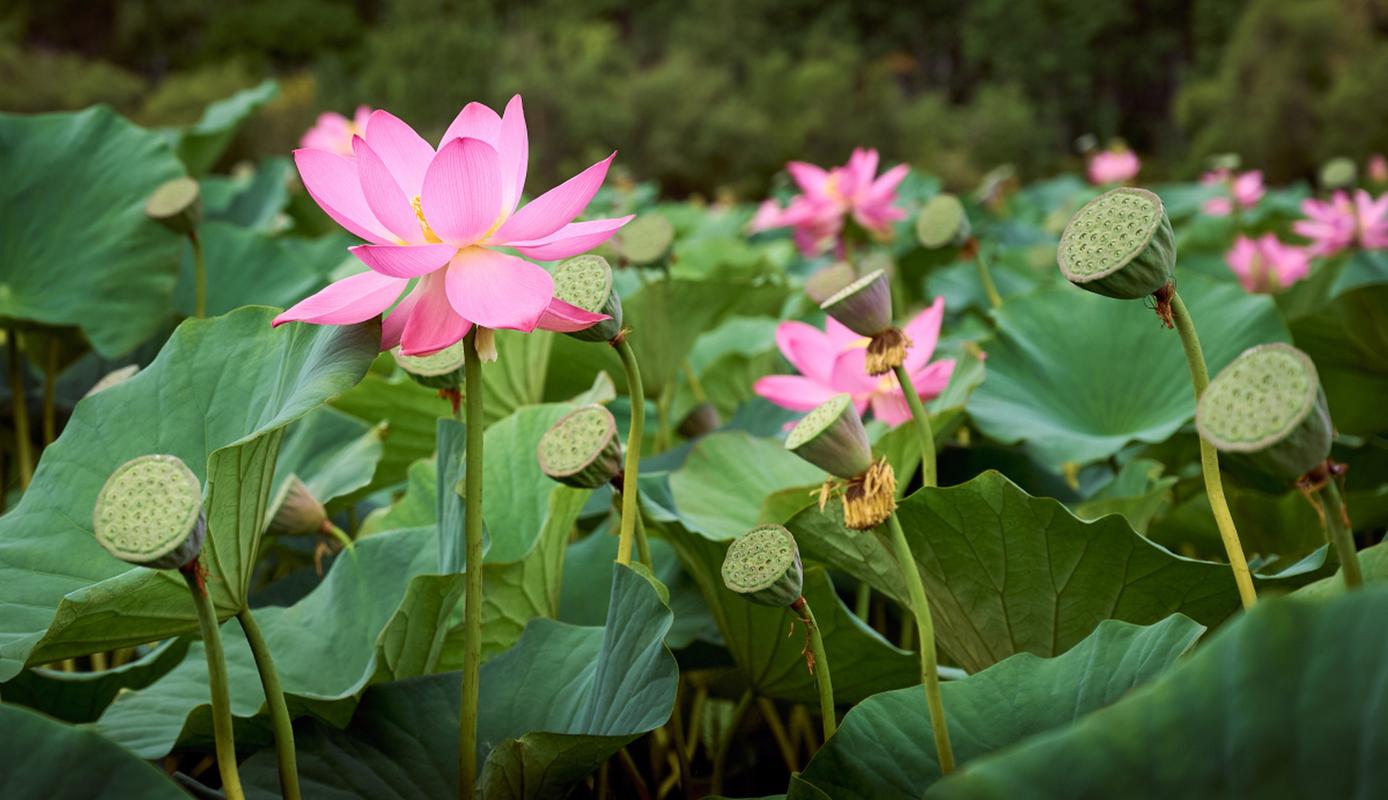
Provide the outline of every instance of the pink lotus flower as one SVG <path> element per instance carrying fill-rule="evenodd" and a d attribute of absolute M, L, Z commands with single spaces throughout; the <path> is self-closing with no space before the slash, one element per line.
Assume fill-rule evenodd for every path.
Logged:
<path fill-rule="evenodd" d="M 573 222 L 599 189 L 615 153 L 517 210 L 528 166 L 528 138 L 519 95 L 509 101 L 503 117 L 481 103 L 468 103 L 446 131 L 436 151 L 403 122 L 385 111 L 372 112 L 364 135 L 353 138 L 354 159 L 319 149 L 299 149 L 293 155 L 307 190 L 324 211 L 347 230 L 370 243 L 349 248 L 370 270 L 338 281 L 278 316 L 274 322 L 302 321 L 317 324 L 354 324 L 373 318 L 394 304 L 414 278 L 418 282 L 383 321 L 382 350 L 401 345 L 404 354 L 425 354 L 459 342 L 474 324 L 483 330 L 497 329 L 575 331 L 607 318 L 554 299 L 554 282 L 545 268 L 495 248 L 505 246 L 528 258 L 547 262 L 580 254 L 603 242 L 633 217 Z"/>
<path fill-rule="evenodd" d="M 1371 182 L 1377 185 L 1388 183 L 1388 159 L 1382 154 L 1375 154 L 1368 159 L 1367 168 L 1367 174 Z"/>
<path fill-rule="evenodd" d="M 875 417 L 893 428 L 910 419 L 911 414 L 901 387 L 894 375 L 869 376 L 866 369 L 866 339 L 853 332 L 832 318 L 828 318 L 823 331 L 803 322 L 791 321 L 782 323 L 777 330 L 776 339 L 782 354 L 802 374 L 766 376 L 758 380 L 754 388 L 757 394 L 775 404 L 794 411 L 809 411 L 838 394 L 850 393 L 860 414 L 871 408 Z M 937 298 L 932 305 L 909 322 L 904 329 L 911 342 L 904 364 L 920 397 L 927 401 L 939 395 L 947 386 L 955 366 L 955 359 L 930 360 L 936 346 L 944 312 L 944 298 Z"/>
<path fill-rule="evenodd" d="M 300 146 L 304 148 L 325 150 L 349 157 L 353 156 L 353 138 L 365 134 L 367 123 L 372 111 L 368 106 L 362 105 L 357 108 L 353 118 L 349 119 L 342 115 L 334 112 L 325 112 L 318 117 L 316 122 L 303 136 L 300 141 Z"/>
<path fill-rule="evenodd" d="M 1213 216 L 1227 216 L 1237 209 L 1250 209 L 1257 205 L 1265 193 L 1262 172 L 1255 170 L 1235 175 L 1225 168 L 1205 173 L 1201 180 L 1202 185 L 1224 185 L 1228 194 L 1211 198 L 1204 203 L 1203 209 L 1206 214 Z"/>
<path fill-rule="evenodd" d="M 1366 190 L 1355 190 L 1353 199 L 1343 191 L 1336 191 L 1329 202 L 1310 198 L 1304 200 L 1301 207 L 1307 218 L 1293 222 L 1293 231 L 1313 241 L 1308 250 L 1312 256 L 1329 256 L 1356 245 L 1364 249 L 1388 249 L 1388 193 L 1375 201 Z"/>
<path fill-rule="evenodd" d="M 1088 177 L 1092 184 L 1099 185 L 1127 182 L 1135 178 L 1140 169 L 1140 161 L 1136 154 L 1127 149 L 1111 150 L 1100 151 L 1090 158 L 1088 169 Z"/>
<path fill-rule="evenodd" d="M 796 245 L 807 256 L 817 255 L 839 244 L 845 222 L 850 216 L 862 228 L 879 237 L 890 236 L 892 223 L 905 218 L 905 212 L 894 206 L 897 188 L 909 171 L 909 165 L 898 165 L 877 177 L 879 155 L 875 149 L 855 148 L 847 165 L 826 170 L 804 162 L 789 162 L 787 169 L 802 191 L 783 209 L 773 200 L 767 200 L 759 208 L 748 228 L 753 232 L 783 227 L 794 227 Z"/>
<path fill-rule="evenodd" d="M 1247 291 L 1258 293 L 1275 293 L 1308 276 L 1311 256 L 1306 249 L 1282 243 L 1274 234 L 1270 233 L 1256 239 L 1240 235 L 1226 256 L 1226 262 Z"/>

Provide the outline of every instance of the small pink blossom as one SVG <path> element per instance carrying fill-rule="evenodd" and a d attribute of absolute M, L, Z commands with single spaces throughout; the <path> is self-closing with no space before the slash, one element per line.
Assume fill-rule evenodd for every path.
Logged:
<path fill-rule="evenodd" d="M 1256 239 L 1240 235 L 1226 256 L 1226 262 L 1247 291 L 1258 293 L 1274 293 L 1290 286 L 1308 275 L 1311 255 L 1306 249 L 1282 243 L 1274 234 L 1270 233 Z"/>
<path fill-rule="evenodd" d="M 806 323 L 795 321 L 785 322 L 778 327 L 776 338 L 782 354 L 802 374 L 765 376 L 754 387 L 757 394 L 775 404 L 794 411 L 809 411 L 838 394 L 850 393 L 860 414 L 871 408 L 875 417 L 890 426 L 896 427 L 912 417 L 901 387 L 894 375 L 869 376 L 866 369 L 866 340 L 832 318 L 828 318 L 823 331 Z M 903 330 L 911 340 L 904 364 L 920 397 L 927 401 L 939 395 L 947 386 L 955 366 L 955 359 L 930 360 L 937 343 L 944 312 L 944 298 L 937 298 L 932 305 L 909 322 Z"/>
<path fill-rule="evenodd" d="M 306 131 L 300 141 L 300 147 L 330 151 L 346 157 L 353 157 L 353 138 L 365 134 L 367 122 L 373 110 L 365 105 L 360 105 L 351 120 L 342 115 L 334 112 L 326 112 L 320 115 L 314 125 Z"/>
<path fill-rule="evenodd" d="M 1202 185 L 1221 185 L 1225 187 L 1227 194 L 1211 198 L 1204 203 L 1203 209 L 1206 214 L 1213 216 L 1227 216 L 1237 209 L 1245 210 L 1253 208 L 1264 197 L 1265 191 L 1262 172 L 1257 170 L 1235 174 L 1226 169 L 1220 169 L 1205 173 L 1201 180 Z"/>
<path fill-rule="evenodd" d="M 1096 185 L 1104 185 L 1116 183 L 1125 183 L 1135 178 L 1140 170 L 1141 162 L 1135 153 L 1126 149 L 1112 149 L 1096 153 L 1089 161 L 1088 170 L 1089 181 Z"/>
<path fill-rule="evenodd" d="M 1388 159 L 1382 154 L 1375 154 L 1368 159 L 1367 170 L 1367 174 L 1371 182 L 1377 185 L 1388 184 Z"/>
<path fill-rule="evenodd" d="M 783 209 L 773 200 L 767 200 L 759 208 L 748 228 L 753 232 L 792 226 L 797 247 L 807 256 L 817 255 L 839 244 L 846 219 L 850 217 L 864 229 L 880 237 L 890 236 L 892 223 L 905 218 L 905 212 L 895 206 L 897 188 L 909 171 L 907 164 L 898 165 L 877 177 L 879 155 L 875 149 L 855 148 L 847 165 L 826 170 L 804 162 L 789 162 L 787 169 L 802 191 Z"/>
<path fill-rule="evenodd" d="M 1328 202 L 1308 197 L 1300 206 L 1307 218 L 1293 222 L 1293 231 L 1311 240 L 1309 251 L 1313 256 L 1329 256 L 1355 246 L 1370 250 L 1388 248 L 1388 193 L 1375 200 L 1366 190 L 1355 190 L 1353 198 L 1344 191 L 1336 191 Z"/>
<path fill-rule="evenodd" d="M 305 148 L 294 151 L 295 161 L 308 192 L 322 209 L 345 229 L 370 243 L 349 248 L 370 270 L 340 280 L 279 315 L 273 323 L 354 324 L 376 317 L 395 305 L 383 322 L 382 350 L 400 345 L 406 355 L 430 353 L 455 344 L 475 325 L 487 329 L 576 331 L 606 319 L 556 299 L 551 274 L 530 260 L 552 261 L 580 254 L 600 244 L 633 217 L 574 222 L 600 188 L 615 153 L 519 208 L 528 162 L 528 138 L 520 96 L 514 96 L 501 115 L 481 103 L 468 103 L 449 127 L 436 150 L 405 123 L 381 109 L 371 114 L 364 134 L 353 137 L 353 159 L 324 149 Z M 415 287 L 401 299 L 412 279 Z M 526 258 L 501 251 L 503 246 Z"/>

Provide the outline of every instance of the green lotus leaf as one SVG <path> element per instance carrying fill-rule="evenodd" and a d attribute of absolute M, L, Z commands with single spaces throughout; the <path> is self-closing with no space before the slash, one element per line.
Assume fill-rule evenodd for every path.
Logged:
<path fill-rule="evenodd" d="M 0 319 L 47 326 L 80 328 L 95 349 L 108 359 L 124 355 L 157 332 L 166 318 L 186 241 L 146 217 L 143 204 L 159 185 L 184 173 L 182 167 L 160 135 L 141 129 L 103 106 L 80 112 L 28 116 L 0 114 L 0 172 L 7 185 L 0 208 Z"/>
<path fill-rule="evenodd" d="M 1181 614 L 1146 627 L 1108 620 L 1071 650 L 1050 660 L 1020 653 L 961 680 L 944 682 L 941 689 L 957 765 L 964 763 L 1024 739 L 1064 725 L 1120 699 L 1124 694 L 1166 672 L 1195 642 L 1205 628 Z M 799 778 L 836 800 L 914 800 L 941 776 L 930 734 L 931 723 L 923 692 L 915 686 L 875 695 L 848 712 L 838 732 L 813 757 Z M 804 787 L 798 783 L 787 796 L 805 799 Z"/>
<path fill-rule="evenodd" d="M 1388 611 L 1388 588 L 1378 586 L 1320 602 L 1293 597 L 1268 599 L 1221 630 L 1191 656 L 1159 678 L 1104 709 L 976 761 L 930 788 L 928 798 L 1095 797 L 1158 798 L 1183 797 L 1376 797 L 1388 790 L 1383 687 L 1388 681 L 1388 642 L 1381 623 Z"/>
<path fill-rule="evenodd" d="M 288 157 L 266 158 L 250 176 L 206 176 L 200 181 L 205 219 L 229 222 L 245 228 L 267 231 L 277 228 L 280 215 L 289 201 L 289 188 L 294 172 L 293 164 Z"/>
<path fill-rule="evenodd" d="M 326 505 L 332 500 L 349 495 L 370 484 L 384 450 L 383 440 L 389 433 L 384 425 L 373 426 L 330 407 L 323 407 L 311 413 L 288 430 L 282 443 L 276 466 L 274 484 L 279 486 L 293 474 L 303 481 L 315 498 Z"/>
<path fill-rule="evenodd" d="M 2 687 L 5 702 L 23 705 L 68 722 L 79 723 L 96 721 L 120 691 L 141 689 L 157 680 L 182 662 L 188 650 L 189 642 L 186 638 L 165 640 L 138 657 L 117 667 L 93 672 L 67 671 L 37 667 L 26 669 Z"/>
<path fill-rule="evenodd" d="M 204 248 L 207 272 L 207 315 L 219 315 L 248 304 L 263 304 L 287 308 L 325 284 L 324 275 L 341 262 L 345 252 L 317 251 L 292 246 L 294 240 L 273 238 L 264 233 L 225 222 L 206 221 L 197 229 Z M 195 309 L 194 286 L 195 280 L 194 261 L 191 248 L 184 248 L 179 283 L 174 295 L 175 310 L 182 316 L 193 316 Z"/>
<path fill-rule="evenodd" d="M 682 520 L 690 529 L 716 540 L 732 540 L 758 524 L 784 522 L 768 515 L 765 503 L 767 497 L 778 491 L 803 487 L 805 506 L 812 502 L 810 490 L 823 482 L 825 473 L 801 459 L 773 440 L 756 438 L 743 431 L 713 433 L 697 441 L 683 465 L 669 475 L 669 486 Z"/>
<path fill-rule="evenodd" d="M 240 91 L 230 97 L 210 104 L 196 123 L 185 128 L 165 131 L 191 175 L 199 176 L 210 170 L 226 150 L 243 123 L 278 95 L 279 87 L 275 80 L 266 80 L 254 87 Z"/>
<path fill-rule="evenodd" d="M 999 335 L 988 347 L 988 376 L 967 405 L 971 417 L 986 435 L 1005 444 L 1025 442 L 1029 452 L 1043 463 L 1057 467 L 1065 463 L 1083 464 L 1109 457 L 1133 441 L 1156 443 L 1168 438 L 1194 417 L 1194 399 L 1181 343 L 1175 332 L 1162 329 L 1140 303 L 1125 303 L 1059 286 L 1012 300 L 995 312 Z M 1237 284 L 1187 274 L 1178 285 L 1196 323 L 1211 375 L 1248 347 L 1271 341 L 1289 342 L 1290 335 L 1273 302 L 1266 296 L 1246 294 Z"/>
<path fill-rule="evenodd" d="M 60 438 L 44 452 L 32 484 L 19 505 L 0 519 L 0 678 L 9 678 L 25 665 L 161 639 L 196 630 L 196 617 L 182 580 L 172 572 L 133 568 L 108 556 L 91 534 L 91 510 L 104 479 L 115 467 L 136 456 L 162 452 L 180 457 L 204 483 L 208 534 L 203 563 L 209 571 L 208 588 L 223 617 L 243 607 L 271 491 L 275 461 L 285 426 L 354 385 L 364 374 L 378 346 L 379 326 L 323 327 L 299 325 L 271 328 L 274 309 L 252 306 L 218 318 L 183 322 L 151 365 L 126 382 L 81 401 Z"/>

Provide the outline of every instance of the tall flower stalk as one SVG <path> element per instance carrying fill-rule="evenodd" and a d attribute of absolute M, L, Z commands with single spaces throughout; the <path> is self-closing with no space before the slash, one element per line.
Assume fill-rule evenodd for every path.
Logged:
<path fill-rule="evenodd" d="M 196 559 L 191 565 L 180 570 L 193 598 L 205 651 L 217 762 L 222 781 L 222 790 L 228 800 L 245 800 L 238 769 L 230 704 L 228 671 L 220 635 L 216 611 L 208 594 Z"/>
<path fill-rule="evenodd" d="M 481 657 L 483 586 L 483 396 L 481 385 L 481 368 L 475 328 L 465 336 L 466 473 L 465 478 L 465 514 L 466 576 L 464 606 L 464 662 L 460 711 L 459 754 L 459 797 L 468 800 L 474 796 L 477 773 L 477 727 Z"/>
<path fill-rule="evenodd" d="M 250 608 L 244 607 L 238 612 L 237 617 L 251 650 L 263 687 L 270 713 L 276 746 L 278 772 L 283 800 L 298 800 L 301 796 L 297 772 L 297 762 L 292 724 L 283 690 L 268 646 Z M 352 546 L 349 538 L 347 548 Z"/>
<path fill-rule="evenodd" d="M 954 768 L 954 757 L 940 690 L 938 663 L 932 615 L 920 572 L 896 513 L 892 511 L 887 523 L 894 553 L 907 586 L 908 596 L 920 643 L 920 674 L 926 697 L 937 754 L 942 774 L 949 774 Z"/>
<path fill-rule="evenodd" d="M 628 383 L 628 392 L 631 399 L 631 416 L 626 443 L 626 452 L 622 482 L 622 509 L 617 561 L 622 564 L 630 564 L 633 544 L 638 531 L 639 513 L 639 468 L 645 416 L 645 396 L 639 368 L 634 351 L 624 335 L 620 336 L 612 343 L 621 358 Z"/>

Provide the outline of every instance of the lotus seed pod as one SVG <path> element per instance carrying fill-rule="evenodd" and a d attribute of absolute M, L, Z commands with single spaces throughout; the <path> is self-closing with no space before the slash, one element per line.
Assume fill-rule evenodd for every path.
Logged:
<path fill-rule="evenodd" d="M 613 290 L 613 275 L 608 261 L 600 256 L 588 254 L 574 257 L 563 261 L 556 269 L 553 275 L 556 298 L 589 312 L 605 314 L 611 317 L 585 329 L 568 333 L 572 337 L 581 341 L 608 342 L 616 338 L 622 328 L 623 316 L 619 295 Z"/>
<path fill-rule="evenodd" d="M 792 429 L 785 443 L 786 448 L 807 461 L 835 476 L 846 479 L 864 474 L 872 464 L 871 449 L 865 429 L 849 395 L 842 394 L 832 398 L 811 411 Z"/>
<path fill-rule="evenodd" d="M 123 383 L 138 374 L 140 368 L 136 363 L 109 372 L 94 384 L 83 397 L 90 396 Z"/>
<path fill-rule="evenodd" d="M 465 344 L 461 340 L 446 348 L 426 355 L 415 356 L 405 355 L 398 346 L 391 351 L 396 363 L 416 382 L 429 388 L 455 390 L 462 386 L 464 378 Z"/>
<path fill-rule="evenodd" d="M 290 475 L 285 482 L 271 507 L 270 519 L 265 532 L 275 535 L 300 535 L 316 533 L 322 530 L 324 523 L 328 520 L 326 509 L 297 475 Z"/>
<path fill-rule="evenodd" d="M 157 569 L 178 569 L 197 559 L 205 537 L 206 526 L 202 511 L 202 492 L 199 480 L 181 460 L 171 455 L 145 455 L 127 462 L 116 469 L 108 478 L 98 496 L 93 514 L 94 532 L 99 543 L 114 556 L 129 563 Z"/>
<path fill-rule="evenodd" d="M 1057 256 L 1062 275 L 1077 286 L 1105 296 L 1122 299 L 1136 299 L 1150 295 L 1173 281 L 1176 258 L 1174 234 L 1160 198 L 1152 192 L 1138 188 L 1123 187 L 1106 192 L 1083 206 L 1070 221 L 1062 235 Z"/>
<path fill-rule="evenodd" d="M 696 405 L 685 417 L 680 423 L 677 429 L 681 436 L 691 439 L 711 433 L 721 427 L 722 421 L 717 409 L 712 403 L 703 402 Z"/>
<path fill-rule="evenodd" d="M 971 227 L 962 202 L 953 194 L 941 193 L 930 199 L 923 207 L 916 220 L 916 234 L 921 245 L 930 249 L 936 249 L 948 246 L 959 246 L 965 243 L 971 234 Z"/>
<path fill-rule="evenodd" d="M 537 448 L 537 457 L 542 471 L 552 479 L 577 488 L 596 489 L 608 483 L 622 471 L 622 449 L 615 420 L 610 412 L 601 405 L 591 404 L 581 406 L 560 419 L 544 434 Z"/>
<path fill-rule="evenodd" d="M 1330 453 L 1333 430 L 1326 400 L 1314 364 L 1305 353 L 1287 344 L 1274 343 L 1250 348 L 1223 369 L 1208 386 L 1197 406 L 1196 422 L 1200 435 L 1221 451 L 1238 454 L 1243 462 L 1274 478 L 1290 482 L 1296 480 L 1326 460 Z"/>
<path fill-rule="evenodd" d="M 780 525 L 764 525 L 753 529 L 734 540 L 727 550 L 721 571 L 724 583 L 727 588 L 753 602 L 769 606 L 788 607 L 801 598 L 803 585 L 803 569 L 796 542 L 790 532 Z"/>
<path fill-rule="evenodd" d="M 873 336 L 892 327 L 892 306 L 889 282 L 885 271 L 878 269 L 854 281 L 824 301 L 820 306 L 828 314 L 851 330 L 864 336 Z"/>
<path fill-rule="evenodd" d="M 639 216 L 624 226 L 618 235 L 622 254 L 631 264 L 646 265 L 657 262 L 668 252 L 674 240 L 675 232 L 673 224 L 664 216 L 654 213 L 647 213 Z"/>
<path fill-rule="evenodd" d="M 807 280 L 804 288 L 808 297 L 817 304 L 821 304 L 857 279 L 858 275 L 853 265 L 845 261 L 838 261 L 813 273 Z"/>
<path fill-rule="evenodd" d="M 1324 163 L 1319 171 L 1319 180 L 1322 187 L 1329 189 L 1343 189 L 1353 187 L 1357 180 L 1357 166 L 1353 160 L 1343 157 L 1335 157 Z"/>
<path fill-rule="evenodd" d="M 161 184 L 148 199 L 145 206 L 146 216 L 179 235 L 187 235 L 194 231 L 201 218 L 201 209 L 200 189 L 196 180 L 188 177 L 179 177 Z"/>

